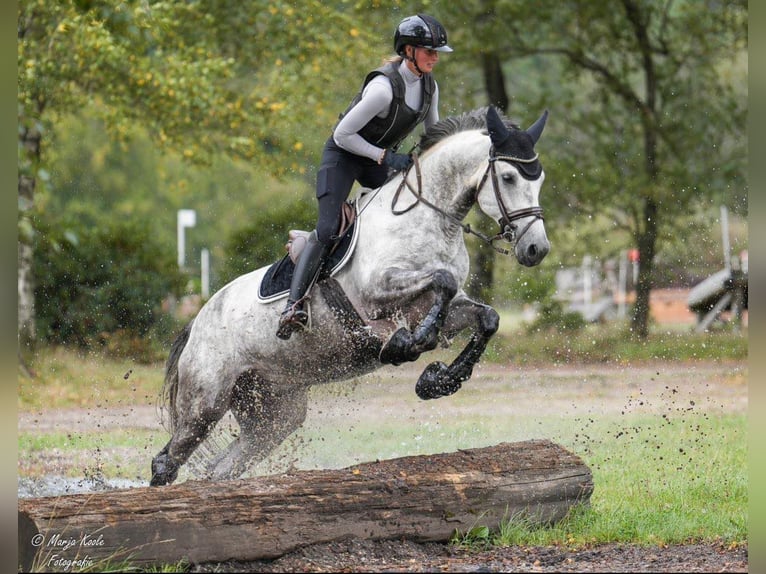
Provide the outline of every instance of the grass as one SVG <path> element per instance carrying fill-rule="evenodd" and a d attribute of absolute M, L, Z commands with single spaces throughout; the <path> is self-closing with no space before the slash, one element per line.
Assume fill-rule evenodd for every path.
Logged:
<path fill-rule="evenodd" d="M 698 440 L 672 427 L 660 432 L 646 433 L 652 440 L 642 437 L 630 448 L 617 449 L 604 443 L 595 447 L 584 457 L 593 471 L 595 488 L 589 506 L 575 506 L 566 518 L 552 526 L 539 526 L 521 516 L 506 518 L 495 532 L 480 523 L 467 531 L 454 534 L 453 544 L 473 548 L 487 546 L 544 546 L 553 545 L 578 548 L 607 543 L 630 543 L 648 545 L 663 545 L 713 541 L 733 546 L 746 544 L 748 537 L 748 505 L 746 449 L 746 422 L 744 416 L 731 416 L 713 420 L 701 431 L 708 433 L 706 443 L 689 452 L 689 444 Z M 593 433 L 598 442 L 611 434 Z M 657 450 L 654 441 L 663 447 Z"/>
<path fill-rule="evenodd" d="M 489 414 L 430 424 L 413 422 L 409 428 L 398 419 L 381 429 L 373 422 L 365 426 L 354 418 L 348 423 L 354 427 L 325 427 L 321 435 L 302 433 L 300 440 L 318 452 L 312 462 L 316 467 L 352 464 L 352 459 L 338 464 L 337 452 L 340 448 L 367 460 L 417 453 L 441 452 L 537 437 L 547 437 L 582 457 L 593 473 L 595 488 L 589 508 L 579 509 L 564 521 L 552 527 L 534 528 L 523 522 L 512 521 L 490 537 L 494 544 L 548 545 L 559 544 L 574 546 L 612 542 L 660 544 L 721 540 L 731 543 L 744 543 L 748 536 L 747 443 L 747 421 L 745 415 L 729 415 L 700 411 L 667 418 L 658 413 L 586 417 L 534 416 L 505 419 Z M 476 531 L 459 535 L 476 539 Z"/>
<path fill-rule="evenodd" d="M 649 335 L 644 341 L 630 337 L 625 323 L 615 322 L 606 325 L 590 324 L 579 330 L 555 332 L 548 330 L 527 332 L 526 326 L 517 315 L 504 311 L 501 315 L 501 328 L 490 344 L 483 360 L 496 361 L 508 361 L 518 364 L 556 365 L 560 364 L 606 362 L 627 363 L 635 361 L 667 360 L 671 361 L 733 359 L 746 359 L 748 355 L 748 338 L 746 329 L 738 332 L 730 328 L 722 328 L 706 333 L 695 333 L 689 325 L 651 325 Z"/>
<path fill-rule="evenodd" d="M 23 373 L 19 375 L 17 389 L 17 406 L 20 411 L 44 410 L 66 408 L 86 408 L 144 404 L 155 405 L 164 374 L 164 366 L 160 363 L 150 365 L 140 364 L 128 359 L 114 359 L 99 353 L 87 353 L 60 347 L 39 348 L 29 366 L 33 376 Z"/>
<path fill-rule="evenodd" d="M 85 476 L 96 477 L 107 476 L 113 478 L 136 479 L 147 478 L 148 466 L 146 462 L 163 446 L 167 439 L 163 433 L 141 429 L 129 428 L 119 430 L 115 429 L 98 432 L 68 432 L 20 433 L 18 440 L 18 451 L 20 455 L 18 467 L 18 476 L 38 476 L 50 471 L 52 458 L 60 458 L 59 475 L 72 478 Z"/>

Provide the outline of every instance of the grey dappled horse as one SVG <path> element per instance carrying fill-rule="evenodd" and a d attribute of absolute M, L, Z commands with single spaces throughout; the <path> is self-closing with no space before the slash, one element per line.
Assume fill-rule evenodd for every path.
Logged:
<path fill-rule="evenodd" d="M 461 222 L 474 204 L 500 224 L 500 231 L 490 242 L 500 239 L 510 242 L 517 260 L 525 266 L 538 265 L 550 250 L 538 197 L 545 176 L 533 148 L 545 126 L 547 111 L 527 131 L 514 127 L 491 107 L 442 120 L 422 136 L 418 160 L 407 174 L 398 174 L 377 190 L 367 190 L 358 200 L 357 243 L 351 260 L 335 274 L 319 281 L 311 292 L 309 328 L 284 341 L 275 336 L 283 301 L 261 302 L 257 295 L 266 267 L 239 277 L 214 294 L 176 340 L 169 355 L 163 392 L 173 437 L 153 460 L 151 485 L 173 483 L 180 467 L 229 409 L 241 428 L 238 437 L 209 463 L 209 479 L 235 478 L 266 456 L 305 421 L 308 392 L 311 385 L 357 377 L 387 365 L 412 361 L 465 329 L 472 330 L 468 344 L 450 366 L 438 361 L 428 365 L 417 382 L 416 393 L 424 400 L 453 394 L 468 379 L 500 321 L 496 310 L 470 299 L 463 290 L 470 266 L 462 232 L 472 230 Z"/>

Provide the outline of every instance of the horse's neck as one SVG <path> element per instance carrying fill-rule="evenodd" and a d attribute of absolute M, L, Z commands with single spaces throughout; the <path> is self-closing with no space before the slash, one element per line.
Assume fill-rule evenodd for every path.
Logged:
<path fill-rule="evenodd" d="M 416 194 L 458 219 L 463 219 L 472 206 L 474 198 L 472 192 L 485 168 L 489 147 L 488 138 L 477 131 L 456 134 L 427 151 L 419 161 L 420 178 L 415 167 L 411 168 L 407 176 L 408 186 L 403 186 L 401 174 L 396 175 L 378 190 L 367 190 L 361 197 L 360 210 L 380 211 L 391 212 L 394 202 L 398 209 L 404 209 L 417 201 Z"/>
<path fill-rule="evenodd" d="M 460 219 L 466 216 L 473 203 L 472 189 L 478 184 L 478 179 L 485 166 L 489 150 L 488 138 L 477 131 L 455 134 L 425 154 L 421 161 L 422 192 L 425 199 L 444 208 Z"/>

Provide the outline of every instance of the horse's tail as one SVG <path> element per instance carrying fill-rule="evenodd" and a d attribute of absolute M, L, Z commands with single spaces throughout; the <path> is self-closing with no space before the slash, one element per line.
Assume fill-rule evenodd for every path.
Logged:
<path fill-rule="evenodd" d="M 173 435 L 177 424 L 178 414 L 176 408 L 176 400 L 178 389 L 179 378 L 178 371 L 178 364 L 180 356 L 188 341 L 193 321 L 187 324 L 172 344 L 171 349 L 166 364 L 166 369 L 164 381 L 161 391 L 160 398 L 160 405 L 161 421 L 164 427 Z M 162 414 L 165 412 L 169 412 L 169 421 Z"/>

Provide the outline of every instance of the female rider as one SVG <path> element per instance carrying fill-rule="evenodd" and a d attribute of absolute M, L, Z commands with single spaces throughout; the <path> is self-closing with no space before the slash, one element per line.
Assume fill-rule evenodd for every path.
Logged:
<path fill-rule="evenodd" d="M 355 180 L 365 187 L 377 188 L 385 182 L 391 172 L 406 170 L 412 162 L 411 156 L 397 152 L 398 147 L 421 121 L 427 129 L 438 120 L 438 87 L 431 73 L 439 58 L 439 52 L 451 52 L 444 27 L 431 16 L 420 14 L 402 19 L 395 32 L 394 47 L 398 55 L 383 66 L 368 74 L 360 91 L 340 118 L 324 147 L 316 185 L 319 213 L 315 236 L 311 234 L 308 242 L 297 261 L 286 306 L 280 318 L 276 337 L 288 340 L 295 330 L 305 327 L 309 317 L 303 306 L 307 289 L 323 263 L 337 237 L 342 205 L 346 201 Z"/>

